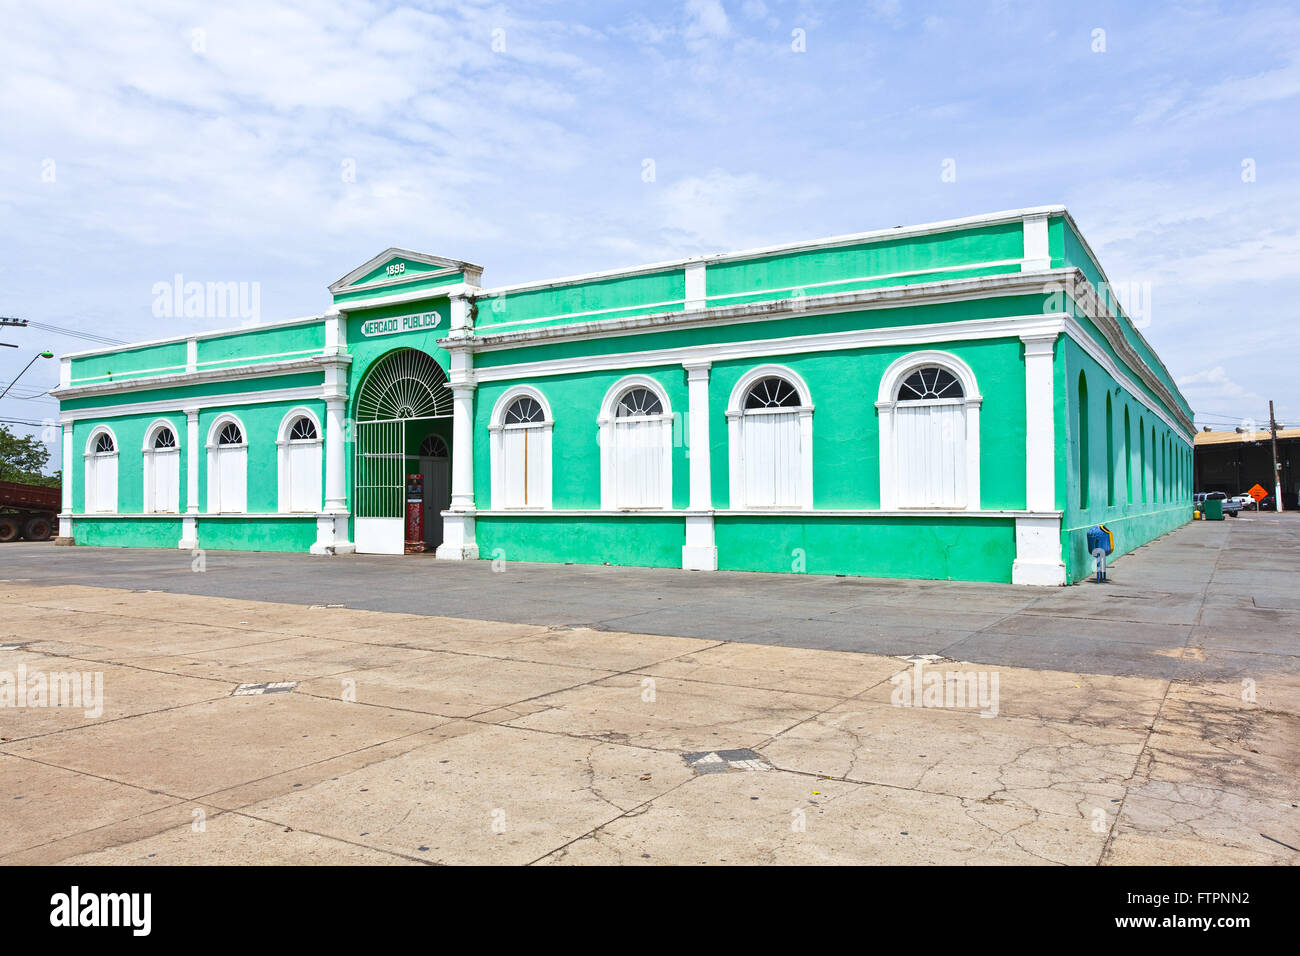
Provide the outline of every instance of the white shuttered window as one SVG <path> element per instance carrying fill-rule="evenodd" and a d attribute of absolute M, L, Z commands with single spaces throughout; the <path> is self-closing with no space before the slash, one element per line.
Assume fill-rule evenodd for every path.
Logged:
<path fill-rule="evenodd" d="M 614 405 L 612 418 L 602 422 L 602 464 L 607 471 L 602 480 L 602 501 L 604 507 L 618 509 L 668 509 L 672 507 L 671 490 L 672 420 L 660 395 L 645 385 L 635 385 L 622 391 Z"/>
<path fill-rule="evenodd" d="M 179 513 L 179 488 L 180 454 L 175 431 L 167 426 L 159 426 L 150 433 L 144 452 L 144 511 L 151 513 Z"/>
<path fill-rule="evenodd" d="M 208 511 L 212 513 L 246 513 L 246 473 L 247 449 L 242 428 L 233 419 L 218 423 L 216 439 L 209 444 L 208 495 Z"/>
<path fill-rule="evenodd" d="M 505 412 L 501 440 L 504 508 L 534 508 L 547 506 L 545 490 L 550 469 L 550 429 L 546 426 L 544 411 L 535 399 L 525 396 L 514 400 Z"/>
<path fill-rule="evenodd" d="M 961 383 L 946 369 L 931 365 L 913 372 L 900 386 L 894 420 L 899 506 L 918 508 L 965 508 L 967 503 L 966 407 Z"/>
<path fill-rule="evenodd" d="M 747 393 L 740 422 L 744 476 L 743 506 L 748 507 L 800 507 L 804 503 L 803 474 L 803 457 L 805 453 L 802 421 L 805 414 L 798 392 L 791 383 L 780 377 L 766 377 L 754 384 Z"/>
<path fill-rule="evenodd" d="M 118 469 L 117 448 L 112 435 L 106 430 L 92 435 L 85 457 L 85 501 L 84 508 L 87 513 L 111 513 L 117 511 L 117 477 Z"/>
<path fill-rule="evenodd" d="M 322 507 L 322 442 L 316 422 L 305 414 L 291 419 L 280 443 L 281 450 L 280 463 L 282 488 L 280 510 L 295 513 L 318 513 Z"/>

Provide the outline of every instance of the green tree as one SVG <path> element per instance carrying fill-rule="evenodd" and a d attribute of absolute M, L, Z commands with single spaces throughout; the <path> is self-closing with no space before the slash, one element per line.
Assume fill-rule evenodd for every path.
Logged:
<path fill-rule="evenodd" d="M 0 424 L 0 480 L 40 485 L 48 487 L 58 487 L 61 483 L 61 473 L 49 475 L 43 473 L 50 456 L 48 448 L 33 436 L 17 436 L 6 425 Z"/>

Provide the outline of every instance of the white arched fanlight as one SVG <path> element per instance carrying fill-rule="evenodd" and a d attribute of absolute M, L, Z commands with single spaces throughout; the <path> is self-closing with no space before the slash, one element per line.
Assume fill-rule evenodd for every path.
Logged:
<path fill-rule="evenodd" d="M 601 453 L 601 510 L 672 509 L 672 479 L 673 415 L 666 391 L 658 381 L 646 375 L 631 375 L 621 379 L 608 390 L 602 402 L 598 422 Z"/>
<path fill-rule="evenodd" d="M 207 454 L 207 509 L 209 513 L 247 513 L 247 460 L 248 434 L 241 420 L 232 413 L 223 413 L 214 420 L 208 431 L 206 446 Z"/>
<path fill-rule="evenodd" d="M 157 419 L 146 429 L 142 449 L 143 477 L 143 510 L 147 513 L 179 513 L 180 442 L 178 429 L 169 419 Z"/>
<path fill-rule="evenodd" d="M 784 508 L 811 509 L 813 505 L 812 403 L 810 390 L 802 377 L 784 365 L 762 365 L 749 370 L 737 382 L 731 391 L 726 412 L 728 430 L 730 505 L 732 509 L 755 508 Z"/>
<path fill-rule="evenodd" d="M 882 375 L 878 391 L 881 509 L 922 508 L 980 510 L 980 440 L 979 413 L 982 400 L 973 371 L 963 360 L 948 352 L 929 350 L 910 353 L 894 361 Z"/>
<path fill-rule="evenodd" d="M 495 402 L 489 421 L 491 496 L 492 508 L 550 509 L 552 505 L 552 436 L 554 421 L 549 404 L 542 392 L 534 387 L 521 385 L 507 389 Z"/>
<path fill-rule="evenodd" d="M 83 455 L 84 471 L 84 512 L 89 513 L 113 513 L 117 512 L 118 446 L 115 434 L 108 425 L 100 425 L 93 429 L 88 437 Z"/>
<path fill-rule="evenodd" d="M 319 513 L 322 508 L 322 465 L 323 431 L 319 417 L 310 407 L 294 407 L 282 417 L 277 433 L 278 512 L 283 513 Z"/>

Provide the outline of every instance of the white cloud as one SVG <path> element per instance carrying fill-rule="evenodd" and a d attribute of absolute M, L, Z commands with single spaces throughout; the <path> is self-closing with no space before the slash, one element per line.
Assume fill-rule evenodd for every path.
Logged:
<path fill-rule="evenodd" d="M 685 7 L 687 21 L 684 36 L 690 41 L 717 39 L 724 39 L 730 36 L 732 31 L 730 22 L 725 10 L 719 0 L 687 0 Z"/>

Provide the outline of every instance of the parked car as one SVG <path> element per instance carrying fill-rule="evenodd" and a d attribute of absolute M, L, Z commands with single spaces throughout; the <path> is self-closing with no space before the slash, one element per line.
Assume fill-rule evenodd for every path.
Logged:
<path fill-rule="evenodd" d="M 1284 496 L 1282 506 L 1284 510 L 1294 510 L 1300 508 L 1300 492 L 1294 499 Z M 1261 511 L 1275 511 L 1275 496 L 1270 494 L 1260 501 L 1259 507 Z"/>
<path fill-rule="evenodd" d="M 1247 494 L 1233 496 L 1230 500 L 1240 503 L 1240 510 L 1254 510 L 1257 506 L 1255 499 L 1251 496 Z"/>
<path fill-rule="evenodd" d="M 1222 502 L 1222 509 L 1225 516 L 1237 517 L 1243 506 L 1238 498 L 1229 498 L 1225 492 L 1214 491 L 1216 492 L 1200 493 L 1194 495 L 1193 503 L 1196 508 L 1200 509 L 1206 500 L 1218 500 Z"/>

